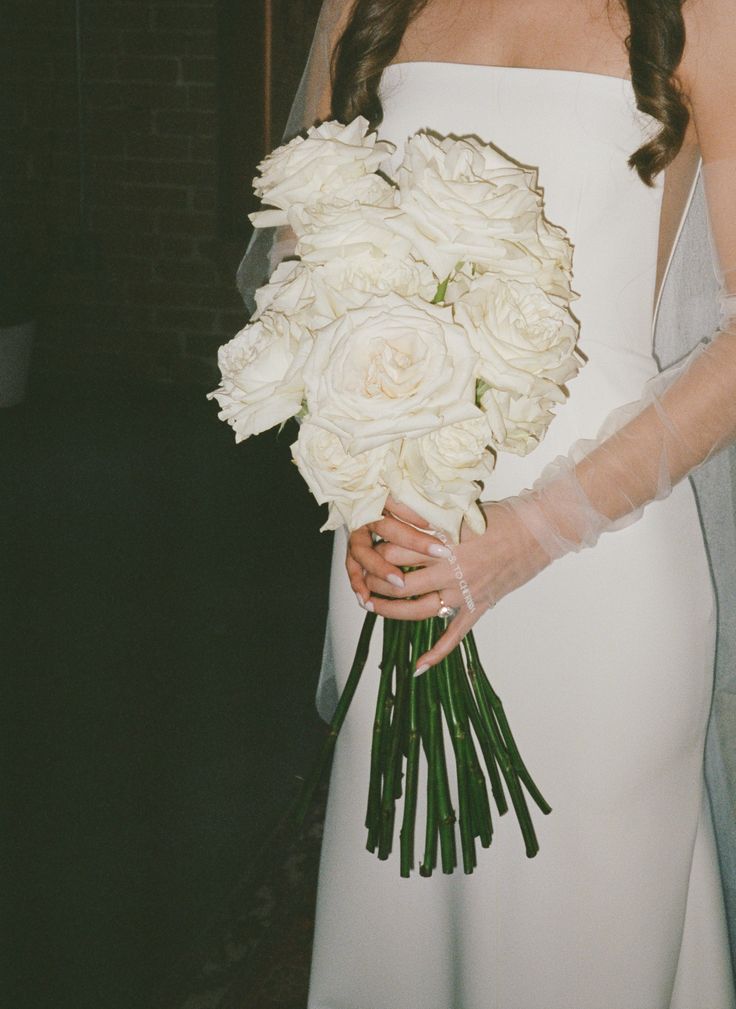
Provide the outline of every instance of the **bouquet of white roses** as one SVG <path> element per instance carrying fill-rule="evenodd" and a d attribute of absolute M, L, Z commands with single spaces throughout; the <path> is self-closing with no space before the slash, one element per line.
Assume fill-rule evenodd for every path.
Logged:
<path fill-rule="evenodd" d="M 535 173 L 472 137 L 443 138 L 421 131 L 408 139 L 394 180 L 379 169 L 395 148 L 369 131 L 365 118 L 346 125 L 327 122 L 273 152 L 260 164 L 254 190 L 270 208 L 250 215 L 256 227 L 289 225 L 296 238 L 295 257 L 282 262 L 256 294 L 256 312 L 248 325 L 218 352 L 222 383 L 213 393 L 239 441 L 295 417 L 301 423 L 292 456 L 317 500 L 330 506 L 324 529 L 355 528 L 380 518 L 389 493 L 458 543 L 463 520 L 479 533 L 485 525 L 478 498 L 501 450 L 525 455 L 539 443 L 581 362 L 576 352 L 578 326 L 570 311 L 572 248 L 563 231 L 546 220 Z M 501 705 L 481 666 L 472 633 L 442 663 L 417 679 L 413 665 L 445 629 L 444 617 L 414 622 L 385 620 L 367 811 L 368 847 L 385 859 L 392 849 L 397 801 L 404 795 L 400 873 L 407 876 L 413 866 L 419 758 L 422 748 L 427 760 L 427 816 L 422 874 L 429 876 L 436 864 L 439 838 L 443 871 L 452 872 L 457 862 L 454 824 L 459 819 L 464 871 L 473 872 L 476 837 L 486 847 L 493 835 L 487 781 L 500 814 L 508 809 L 502 779 L 516 811 L 530 858 L 539 848 L 521 785 L 545 813 L 550 810 L 521 761 Z M 375 615 L 369 612 L 313 785 L 327 763 L 366 660 Z M 458 812 L 453 809 L 443 737 L 443 716 L 450 732 L 456 764 Z"/>

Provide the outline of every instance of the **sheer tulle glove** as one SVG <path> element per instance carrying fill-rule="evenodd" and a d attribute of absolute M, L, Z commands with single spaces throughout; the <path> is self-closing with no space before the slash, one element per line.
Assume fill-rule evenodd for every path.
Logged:
<path fill-rule="evenodd" d="M 479 536 L 463 525 L 460 544 L 454 545 L 415 514 L 395 502 L 389 502 L 386 517 L 351 534 L 346 565 L 351 583 L 361 603 L 383 616 L 416 621 L 436 614 L 441 601 L 460 610 L 432 650 L 420 659 L 420 664 L 435 665 L 456 646 L 481 615 L 504 596 L 524 584 L 555 559 L 595 544 L 602 533 L 634 523 L 649 502 L 668 496 L 673 486 L 736 437 L 736 320 L 730 320 L 709 343 L 699 345 L 689 356 L 650 381 L 640 402 L 620 408 L 608 417 L 597 440 L 577 443 L 569 453 L 548 465 L 531 489 L 500 501 L 483 503 L 488 528 Z M 380 536 L 383 542 L 373 545 L 372 534 Z M 403 566 L 418 566 L 404 575 Z"/>
<path fill-rule="evenodd" d="M 657 375 L 646 387 L 640 401 L 615 410 L 606 420 L 596 440 L 577 443 L 566 457 L 560 457 L 548 466 L 530 490 L 507 502 L 551 559 L 594 545 L 603 532 L 619 529 L 638 519 L 647 503 L 668 496 L 672 487 L 736 438 L 736 240 L 732 204 L 728 198 L 736 185 L 736 159 L 725 159 L 702 166 L 710 215 L 713 261 L 721 282 L 721 325 L 710 341 L 698 345 L 687 357 Z"/>
<path fill-rule="evenodd" d="M 441 639 L 421 661 L 433 665 L 456 646 L 481 614 L 506 594 L 526 582 L 557 557 L 595 545 L 602 533 L 617 530 L 639 519 L 647 503 L 667 497 L 674 486 L 736 438 L 736 242 L 732 208 L 726 207 L 722 216 L 713 215 L 721 196 L 736 189 L 736 159 L 707 164 L 703 169 L 709 203 L 714 254 L 721 281 L 721 325 L 710 341 L 698 345 L 689 355 L 648 382 L 639 401 L 619 408 L 609 415 L 595 439 L 576 443 L 568 453 L 548 465 L 531 488 L 514 497 L 483 505 L 489 526 L 480 537 L 467 530 L 458 546 L 433 542 L 425 522 L 391 502 L 392 515 L 368 528 L 389 542 L 374 547 L 361 529 L 351 536 L 347 565 L 352 584 L 362 603 L 374 607 L 379 614 L 402 619 L 420 619 L 437 613 L 440 600 L 461 610 Z M 423 568 L 403 576 L 401 565 L 424 564 Z M 452 556 L 432 561 L 443 549 Z M 376 598 L 373 594 L 396 597 L 396 601 Z M 428 531 L 409 530 L 408 522 Z"/>
<path fill-rule="evenodd" d="M 736 437 L 736 321 L 730 320 L 709 344 L 700 344 L 686 359 L 661 373 L 648 384 L 641 402 L 617 410 L 608 419 L 597 441 L 577 443 L 566 457 L 560 457 L 547 467 L 531 489 L 502 503 L 515 512 L 551 560 L 595 544 L 602 533 L 619 529 L 638 519 L 647 503 L 668 496 L 672 487 Z"/>

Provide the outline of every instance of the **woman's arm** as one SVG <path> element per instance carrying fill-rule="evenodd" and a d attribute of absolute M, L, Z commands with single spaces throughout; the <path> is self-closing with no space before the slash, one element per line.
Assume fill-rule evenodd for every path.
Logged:
<path fill-rule="evenodd" d="M 698 0 L 688 14 L 688 40 L 681 78 L 690 102 L 704 164 L 703 171 L 714 250 L 714 264 L 722 281 L 722 323 L 712 339 L 648 384 L 639 402 L 613 412 L 595 442 L 579 444 L 548 467 L 532 488 L 519 496 L 485 505 L 489 527 L 480 537 L 469 535 L 452 551 L 476 604 L 471 613 L 458 590 L 451 560 L 429 559 L 430 536 L 413 531 L 409 536 L 395 519 L 373 523 L 373 529 L 390 542 L 369 549 L 363 529 L 352 534 L 347 566 L 355 591 L 381 615 L 414 620 L 436 614 L 439 596 L 462 609 L 435 647 L 423 659 L 434 665 L 457 644 L 483 611 L 563 554 L 594 545 L 601 534 L 632 523 L 648 503 L 669 494 L 673 486 L 736 437 L 736 0 Z M 403 590 L 386 579 L 402 564 L 416 563 L 423 552 L 425 567 L 406 576 Z"/>

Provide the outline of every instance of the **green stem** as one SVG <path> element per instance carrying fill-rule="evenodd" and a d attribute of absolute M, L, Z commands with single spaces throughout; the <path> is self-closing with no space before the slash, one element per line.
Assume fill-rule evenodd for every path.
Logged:
<path fill-rule="evenodd" d="M 381 673 L 374 720 L 372 741 L 369 792 L 365 825 L 368 829 L 367 850 L 374 852 L 377 844 L 380 826 L 381 793 L 384 741 L 388 734 L 387 730 L 390 720 L 392 679 L 399 639 L 399 628 L 397 622 L 384 619 Z"/>
<path fill-rule="evenodd" d="M 423 859 L 419 871 L 421 876 L 430 877 L 436 866 L 439 824 L 437 805 L 437 792 L 434 782 L 434 753 L 433 724 L 429 714 L 429 700 L 428 681 L 426 675 L 419 679 L 420 703 L 420 731 L 427 764 L 425 847 Z"/>
<path fill-rule="evenodd" d="M 470 648 L 483 688 L 487 695 L 492 707 L 508 751 L 519 777 L 526 787 L 531 797 L 545 815 L 549 814 L 552 808 L 544 798 L 532 778 L 522 759 L 510 728 L 501 699 L 495 691 L 487 677 L 480 661 L 475 642 L 471 634 Z"/>
<path fill-rule="evenodd" d="M 464 872 L 471 873 L 476 864 L 474 837 L 472 826 L 472 800 L 470 792 L 468 776 L 468 757 L 467 753 L 468 741 L 467 724 L 461 719 L 450 676 L 450 662 L 448 656 L 438 664 L 438 684 L 441 703 L 449 729 L 455 757 L 456 775 L 458 786 L 458 811 Z"/>
<path fill-rule="evenodd" d="M 310 775 L 295 802 L 292 816 L 297 828 L 301 827 L 314 795 L 316 789 L 332 759 L 338 735 L 358 686 L 369 652 L 370 642 L 376 619 L 376 613 L 367 613 L 362 628 L 352 665 L 321 751 Z"/>
<path fill-rule="evenodd" d="M 448 277 L 438 285 L 438 287 L 434 297 L 432 300 L 432 304 L 439 304 L 443 302 L 446 294 L 450 277 L 448 274 Z"/>
<path fill-rule="evenodd" d="M 503 815 L 508 811 L 508 807 L 491 739 L 488 733 L 483 727 L 482 718 L 475 699 L 471 685 L 471 677 L 470 672 L 465 672 L 465 666 L 463 679 L 467 706 L 471 721 L 480 745 L 487 771 L 492 793 L 499 815 Z M 471 670 L 472 662 L 468 646 L 468 640 L 472 633 L 471 631 L 461 642 L 466 655 L 467 669 Z"/>
<path fill-rule="evenodd" d="M 412 636 L 412 624 L 406 621 L 401 622 L 399 649 L 397 655 L 397 665 L 396 669 L 397 685 L 401 683 L 401 707 L 396 713 L 396 725 L 397 739 L 393 775 L 394 787 L 393 796 L 397 801 L 403 795 L 403 764 L 408 748 L 409 726 L 409 698 L 411 677 L 411 655 L 410 651 Z"/>
<path fill-rule="evenodd" d="M 379 859 L 384 860 L 388 858 L 392 850 L 395 818 L 396 802 L 401 793 L 401 768 L 403 761 L 403 720 L 410 675 L 406 652 L 408 641 L 408 622 L 402 621 L 399 630 L 396 670 L 396 694 L 393 717 L 391 721 L 391 737 L 383 783 L 378 850 Z"/>
<path fill-rule="evenodd" d="M 409 688 L 409 724 L 404 809 L 404 813 L 400 835 L 401 853 L 401 876 L 408 877 L 414 865 L 414 843 L 420 747 L 419 714 L 419 702 L 418 695 L 420 683 L 414 675 L 416 660 L 420 653 L 423 631 L 422 622 L 417 622 L 412 631 L 412 660 L 410 668 L 411 676 Z"/>
<path fill-rule="evenodd" d="M 473 736 L 474 722 L 478 714 L 469 684 L 460 648 L 455 648 L 449 657 L 451 664 L 451 675 L 461 716 L 466 724 L 468 742 L 467 753 L 473 829 L 473 835 L 479 838 L 483 847 L 488 847 L 492 842 L 493 828 L 486 781 L 476 750 Z M 495 760 L 493 766 L 495 771 Z"/>
<path fill-rule="evenodd" d="M 517 773 L 503 740 L 495 719 L 493 709 L 489 704 L 489 700 L 484 689 L 472 653 L 468 666 L 468 671 L 482 718 L 482 722 L 489 734 L 498 764 L 505 780 L 524 840 L 527 856 L 531 858 L 538 852 L 539 846 L 524 795 L 521 789 Z"/>
<path fill-rule="evenodd" d="M 439 697 L 437 667 L 433 666 L 424 675 L 427 679 L 427 687 L 429 698 L 429 714 L 432 731 L 433 757 L 433 780 L 437 795 L 437 800 L 442 868 L 444 873 L 452 873 L 457 864 L 457 857 L 454 826 L 456 817 L 452 804 L 446 763 Z M 433 618 L 433 639 L 437 640 L 436 625 L 437 618 Z"/>

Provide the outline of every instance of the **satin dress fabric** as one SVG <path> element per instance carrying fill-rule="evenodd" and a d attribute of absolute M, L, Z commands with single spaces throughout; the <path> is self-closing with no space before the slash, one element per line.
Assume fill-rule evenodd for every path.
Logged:
<path fill-rule="evenodd" d="M 398 851 L 383 863 L 365 849 L 364 817 L 380 647 L 380 625 L 374 633 L 368 663 L 336 747 L 322 848 L 308 1009 L 733 1009 L 736 1004 L 712 820 L 703 775 L 703 752 L 713 687 L 716 611 L 714 590 L 692 486 L 685 480 L 633 524 L 555 562 L 484 615 L 473 628 L 484 665 L 504 705 L 522 755 L 553 810 L 546 818 L 532 806 L 541 851 L 528 860 L 513 812 L 496 819 L 492 846 L 479 851 L 475 873 L 399 878 Z M 503 498 L 531 485 L 545 465 L 580 439 L 593 438 L 612 409 L 639 399 L 644 383 L 656 373 L 652 324 L 662 186 L 647 187 L 627 165 L 627 157 L 649 136 L 655 122 L 636 110 L 631 82 L 613 76 L 566 71 L 425 62 L 390 65 L 380 83 L 385 116 L 378 134 L 399 146 L 385 169 L 398 165 L 404 138 L 425 127 L 443 135 L 473 134 L 522 164 L 537 167 L 548 219 L 566 230 L 573 244 L 573 309 L 581 324 L 580 347 L 588 358 L 540 446 L 528 456 L 501 455 L 483 498 Z M 365 614 L 357 604 L 344 569 L 346 534 L 335 533 L 324 666 L 334 670 L 339 690 L 344 686 Z M 421 776 L 417 839 L 419 856 L 424 812 Z"/>

